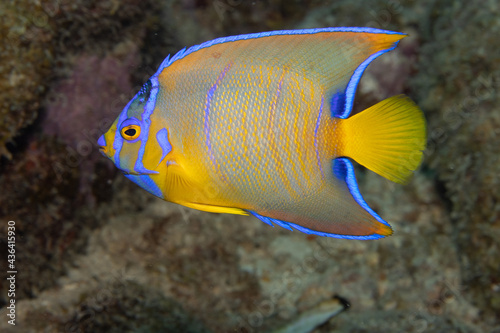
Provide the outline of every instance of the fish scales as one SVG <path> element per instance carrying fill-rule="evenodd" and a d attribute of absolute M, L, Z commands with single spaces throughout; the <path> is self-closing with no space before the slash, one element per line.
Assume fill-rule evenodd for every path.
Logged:
<path fill-rule="evenodd" d="M 187 154 L 191 159 L 204 161 L 204 165 L 197 170 L 207 170 L 212 182 L 224 186 L 221 191 L 235 199 L 245 209 L 274 207 L 282 202 L 287 203 L 316 189 L 322 178 L 310 176 L 318 174 L 318 165 L 314 143 L 314 131 L 321 103 L 321 87 L 315 86 L 313 82 L 292 72 L 276 67 L 269 67 L 257 64 L 236 62 L 229 57 L 209 58 L 201 55 L 197 68 L 186 75 L 160 77 L 160 83 L 175 81 L 178 91 L 193 91 L 196 97 L 176 106 L 173 101 L 165 101 L 167 105 L 175 105 L 166 108 L 164 113 L 174 121 L 178 119 L 186 119 L 186 123 L 181 127 L 190 131 L 195 130 L 197 141 L 190 146 L 198 147 Z M 251 93 L 240 94 L 239 90 L 243 83 Z M 249 198 L 260 198 L 252 206 L 248 205 Z M 193 115 L 186 118 L 186 113 L 193 109 Z M 276 199 L 276 191 L 284 195 Z M 205 113 L 196 112 L 203 107 Z M 328 109 L 323 116 L 328 117 Z M 183 66 L 181 59 L 178 66 Z M 246 73 L 249 66 L 250 74 Z M 242 77 L 246 77 L 242 84 Z"/>

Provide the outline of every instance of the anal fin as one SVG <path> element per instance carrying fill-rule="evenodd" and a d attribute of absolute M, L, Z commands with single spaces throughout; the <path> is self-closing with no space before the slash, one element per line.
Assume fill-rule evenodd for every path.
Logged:
<path fill-rule="evenodd" d="M 360 194 L 356 181 L 352 164 L 347 158 L 338 158 L 333 161 L 333 172 L 327 181 L 329 185 L 321 187 L 321 189 L 303 197 L 300 201 L 291 202 L 286 207 L 279 210 L 255 211 L 247 211 L 262 221 L 272 226 L 278 225 L 289 230 L 295 229 L 304 233 L 318 236 L 348 239 L 368 240 L 382 238 L 392 234 L 392 227 L 369 207 Z"/>
<path fill-rule="evenodd" d="M 333 171 L 335 176 L 340 180 L 345 182 L 349 191 L 356 203 L 364 209 L 368 213 L 378 222 L 377 227 L 377 234 L 383 237 L 386 236 L 390 236 L 393 232 L 391 226 L 379 216 L 376 212 L 371 209 L 360 194 L 356 179 L 354 173 L 354 169 L 352 163 L 346 158 L 338 158 L 333 161 Z"/>

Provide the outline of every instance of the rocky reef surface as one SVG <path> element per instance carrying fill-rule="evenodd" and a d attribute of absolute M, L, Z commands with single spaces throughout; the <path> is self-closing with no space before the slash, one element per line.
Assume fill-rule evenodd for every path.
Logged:
<path fill-rule="evenodd" d="M 110 1 L 25 0 L 0 3 L 1 60 L 0 79 L 0 189 L 0 269 L 7 272 L 7 220 L 16 221 L 16 327 L 8 324 L 8 282 L 0 279 L 0 331 L 5 332 L 271 332 L 281 329 L 337 295 L 349 301 L 351 308 L 316 328 L 313 332 L 500 332 L 500 98 L 497 93 L 500 83 L 500 6 L 498 2 L 357 0 L 353 1 L 240 1 L 236 0 Z M 356 171 L 361 192 L 370 205 L 394 226 L 396 235 L 379 241 L 354 241 L 319 238 L 268 226 L 254 218 L 198 212 L 156 199 L 124 178 L 111 163 L 98 154 L 95 141 L 168 53 L 219 36 L 279 29 L 311 28 L 329 26 L 367 26 L 410 33 L 395 50 L 374 61 L 361 80 L 354 109 L 359 111 L 393 94 L 406 93 L 424 110 L 428 123 L 428 143 L 424 163 L 407 186 L 396 185 L 358 167 Z"/>

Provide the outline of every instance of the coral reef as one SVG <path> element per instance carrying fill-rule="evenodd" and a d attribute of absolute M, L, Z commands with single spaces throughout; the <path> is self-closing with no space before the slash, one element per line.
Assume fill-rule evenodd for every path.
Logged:
<path fill-rule="evenodd" d="M 1 45 L 0 88 L 0 154 L 11 156 L 4 146 L 8 142 L 15 142 L 8 147 L 15 153 L 11 162 L 3 158 L 0 173 L 1 198 L 0 217 L 4 220 L 15 220 L 23 250 L 18 253 L 17 260 L 26 269 L 20 270 L 17 298 L 34 297 L 41 291 L 54 285 L 57 277 L 64 273 L 73 255 L 83 250 L 89 231 L 105 220 L 96 220 L 89 204 L 111 201 L 112 192 L 108 182 L 117 174 L 105 161 L 95 159 L 99 155 L 95 148 L 97 138 L 107 125 L 111 113 L 116 112 L 127 94 L 132 94 L 132 80 L 143 80 L 134 76 L 134 70 L 140 63 L 137 50 L 146 44 L 142 40 L 147 30 L 155 27 L 154 2 L 144 1 L 22 1 L 0 3 L 0 31 L 7 41 Z M 1 238 L 2 254 L 6 255 L 5 239 Z M 32 123 L 37 120 L 23 135 L 22 129 Z M 6 293 L 2 293 L 0 302 L 4 305 Z M 146 66 L 152 60 L 148 58 L 143 62 Z M 7 285 L 2 280 L 1 289 Z M 105 74 L 95 78 L 96 73 Z"/>
<path fill-rule="evenodd" d="M 91 187 L 95 177 L 96 162 L 100 162 L 105 169 L 112 170 L 113 166 L 101 159 L 96 144 L 98 137 L 109 128 L 116 115 L 132 96 L 131 92 L 135 90 L 131 84 L 130 68 L 137 67 L 139 57 L 136 44 L 125 42 L 117 45 L 114 50 L 104 57 L 84 54 L 76 56 L 71 60 L 72 72 L 68 77 L 60 80 L 51 89 L 41 123 L 44 134 L 56 137 L 67 144 L 67 158 L 54 163 L 52 167 L 58 179 L 62 179 L 71 168 L 78 168 L 80 172 L 80 179 L 79 192 L 86 197 L 87 201 L 93 204 L 97 202 L 95 194 L 100 198 L 99 192 L 93 193 Z"/>
<path fill-rule="evenodd" d="M 209 332 L 199 321 L 189 315 L 183 310 L 182 306 L 172 299 L 163 297 L 158 291 L 146 288 L 133 282 L 116 280 L 104 289 L 95 291 L 83 299 L 80 307 L 69 321 L 60 326 L 58 331 L 81 332 L 152 332 L 173 332 L 202 333 Z M 93 298 L 95 294 L 100 295 L 99 299 Z M 91 307 L 97 304 L 99 308 Z"/>
<path fill-rule="evenodd" d="M 52 47 L 53 31 L 47 20 L 47 15 L 37 1 L 26 0 L 17 2 L 7 1 L 2 1 L 0 5 L 0 33 L 2 40 L 0 48 L 0 157 L 5 156 L 12 156 L 5 145 L 11 142 L 21 129 L 29 125 L 36 119 L 42 96 L 47 88 L 47 77 L 50 72 L 53 60 Z"/>
<path fill-rule="evenodd" d="M 8 219 L 15 220 L 18 239 L 18 246 L 24 248 L 16 254 L 17 265 L 24 268 L 19 270 L 18 281 L 17 298 L 35 297 L 40 290 L 53 286 L 53 277 L 63 274 L 66 268 L 63 263 L 78 249 L 82 250 L 85 243 L 84 239 L 80 236 L 83 225 L 73 220 L 73 207 L 77 204 L 78 192 L 74 189 L 78 187 L 79 177 L 77 169 L 70 169 L 60 181 L 56 181 L 53 171 L 50 166 L 65 157 L 65 145 L 50 139 L 37 142 L 32 142 L 22 156 L 11 163 L 3 170 L 3 174 L 0 178 L 0 203 L 0 217 L 4 220 Z M 2 291 L 0 300 L 3 306 L 5 304 L 7 284 L 3 278 L 0 284 Z M 7 259 L 6 238 L 2 237 L 0 241 L 2 245 L 1 255 Z M 87 223 L 89 227 L 96 222 L 92 219 L 88 219 Z M 6 229 L 2 225 L 2 234 L 6 234 Z"/>
<path fill-rule="evenodd" d="M 156 1 L 127 0 L 123 1 L 66 1 L 52 0 L 46 1 L 22 0 L 17 2 L 3 1 L 0 5 L 0 34 L 7 39 L 1 43 L 0 90 L 0 155 L 12 156 L 5 144 L 13 143 L 13 139 L 20 134 L 21 130 L 32 123 L 37 117 L 40 110 L 42 99 L 53 81 L 64 75 L 65 64 L 70 54 L 88 51 L 101 55 L 112 46 L 124 41 L 130 41 L 141 47 L 147 27 L 152 28 L 157 24 L 157 16 L 151 14 L 157 9 Z M 15 145 L 11 145 L 10 149 L 15 151 Z M 145 64 L 152 63 L 150 58 Z"/>
<path fill-rule="evenodd" d="M 80 55 L 72 60 L 73 64 L 72 73 L 66 78 L 59 81 L 51 91 L 41 125 L 45 134 L 56 136 L 73 147 L 84 156 L 88 154 L 87 150 L 91 150 L 101 133 L 109 128 L 116 114 L 120 112 L 122 107 L 131 97 L 132 88 L 130 80 L 130 69 L 138 66 L 138 56 L 136 44 L 131 43 L 117 45 L 117 51 L 102 58 L 96 55 Z"/>

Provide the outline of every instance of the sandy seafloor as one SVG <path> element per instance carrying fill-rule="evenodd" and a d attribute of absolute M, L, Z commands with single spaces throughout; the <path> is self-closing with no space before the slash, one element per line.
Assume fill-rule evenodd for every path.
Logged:
<path fill-rule="evenodd" d="M 16 297 L 8 297 L 7 275 L 0 280 L 0 332 L 273 332 L 306 316 L 314 332 L 500 332 L 500 37 L 500 1 L 471 1 L 435 0 L 413 1 L 382 0 L 308 1 L 179 0 L 171 1 L 135 0 L 74 1 L 58 0 L 19 0 L 0 3 L 0 147 L 2 155 L 0 169 L 0 269 L 2 277 L 8 269 L 7 221 L 16 221 Z M 409 33 L 396 49 L 371 63 L 361 80 L 354 107 L 357 111 L 395 94 L 406 93 L 423 109 L 428 123 L 428 140 L 423 163 L 408 185 L 396 185 L 360 167 L 356 168 L 360 189 L 367 203 L 394 226 L 395 235 L 378 241 L 356 241 L 313 237 L 264 224 L 253 217 L 210 214 L 196 211 L 157 199 L 124 178 L 97 150 L 97 138 L 169 53 L 216 37 L 269 30 L 326 27 L 333 26 L 367 26 Z M 349 301 L 350 308 L 326 321 L 314 322 L 315 308 L 337 295 Z M 8 323 L 10 299 L 15 299 L 15 326 Z"/>

